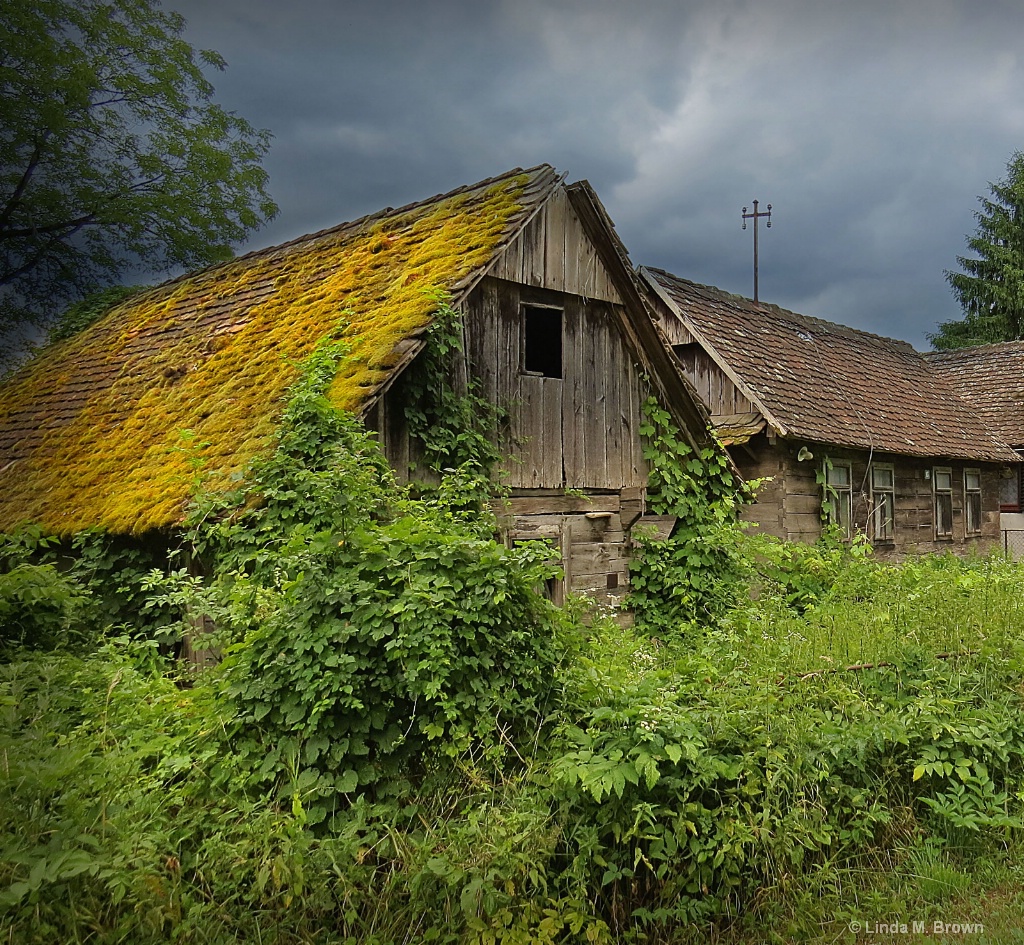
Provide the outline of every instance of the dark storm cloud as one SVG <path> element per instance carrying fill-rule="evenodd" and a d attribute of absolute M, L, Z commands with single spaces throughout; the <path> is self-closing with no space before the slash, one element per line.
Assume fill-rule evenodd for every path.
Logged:
<path fill-rule="evenodd" d="M 524 2 L 359 3 L 168 0 L 189 19 L 188 39 L 226 55 L 230 70 L 215 78 L 219 100 L 276 135 L 268 167 L 282 215 L 253 241 L 263 245 L 520 166 L 546 161 L 596 185 L 635 261 L 667 267 L 680 275 L 749 295 L 751 287 L 750 234 L 740 231 L 740 208 L 756 197 L 775 206 L 772 230 L 762 235 L 761 297 L 804 312 L 924 344 L 924 332 L 959 313 L 943 279 L 972 227 L 976 198 L 1024 140 L 1023 68 L 1016 49 L 1024 15 L 1013 3 L 826 3 L 797 0 L 698 3 Z"/>

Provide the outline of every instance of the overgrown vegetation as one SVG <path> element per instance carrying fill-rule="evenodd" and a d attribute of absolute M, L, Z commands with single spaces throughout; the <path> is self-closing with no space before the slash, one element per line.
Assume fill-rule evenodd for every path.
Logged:
<path fill-rule="evenodd" d="M 638 533 L 638 548 L 630 564 L 631 602 L 639 623 L 651 630 L 675 633 L 716 618 L 735 597 L 741 558 L 738 542 L 741 534 L 736 525 L 740 506 L 757 486 L 743 483 L 732 473 L 725 450 L 708 447 L 697 454 L 676 429 L 668 412 L 651 397 L 643 406 L 643 423 L 638 431 L 644 439 L 644 456 L 649 466 L 648 505 L 651 512 L 678 518 L 670 536 L 662 539 Z"/>
<path fill-rule="evenodd" d="M 647 412 L 656 511 L 681 517 L 673 537 L 643 546 L 637 630 L 590 617 L 578 601 L 558 610 L 536 591 L 553 569 L 544 546 L 504 547 L 486 501 L 487 435 L 455 436 L 468 400 L 431 400 L 434 382 L 425 383 L 418 406 L 435 482 L 401 488 L 370 437 L 325 396 L 346 346 L 328 341 L 307 361 L 287 405 L 278 449 L 231 492 L 197 502 L 180 559 L 158 562 L 138 545 L 117 548 L 100 536 L 83 537 L 77 564 L 40 531 L 7 539 L 0 569 L 7 660 L 0 668 L 0 926 L 7 941 L 350 943 L 432 942 L 853 942 L 848 922 L 938 916 L 988 922 L 964 902 L 972 883 L 1007 887 L 1019 879 L 1024 791 L 1023 566 L 1000 559 L 924 558 L 896 566 L 875 561 L 862 543 L 794 546 L 743 534 L 734 524 L 735 491 L 719 458 L 689 454 L 655 404 Z M 209 617 L 218 629 L 204 641 L 224 658 L 196 677 L 167 658 L 168 640 Z M 433 342 L 439 365 L 456 335 L 442 317 Z"/>

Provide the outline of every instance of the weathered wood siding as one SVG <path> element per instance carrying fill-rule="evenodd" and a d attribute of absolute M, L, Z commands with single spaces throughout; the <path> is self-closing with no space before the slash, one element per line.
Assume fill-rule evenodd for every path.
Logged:
<path fill-rule="evenodd" d="M 482 392 L 493 402 L 508 406 L 510 419 L 503 450 L 511 457 L 504 470 L 507 484 L 514 488 L 618 489 L 646 484 L 646 471 L 638 435 L 641 402 L 645 395 L 642 379 L 614 323 L 612 304 L 487 278 L 468 300 L 466 315 L 467 350 L 471 373 L 480 380 Z M 562 378 L 541 377 L 524 373 L 522 364 L 523 338 L 523 304 L 556 305 L 563 311 Z"/>
<path fill-rule="evenodd" d="M 501 451 L 507 459 L 499 473 L 513 494 L 505 513 L 504 530 L 511 542 L 540 537 L 558 547 L 565 576 L 553 593 L 560 598 L 568 589 L 614 599 L 627 593 L 631 526 L 643 510 L 647 470 L 638 433 L 647 386 L 619 328 L 624 312 L 620 294 L 562 191 L 558 192 L 496 261 L 462 304 L 465 366 L 452 381 L 460 388 L 468 375 L 476 379 L 481 394 L 508 412 L 508 423 L 499 435 Z M 368 421 L 378 430 L 387 455 L 400 477 L 424 477 L 419 446 L 409 434 L 404 411 L 409 398 L 407 380 L 399 377 Z M 561 310 L 562 377 L 549 377 L 525 371 L 525 306 Z M 567 488 L 582 494 L 566 497 Z"/>
<path fill-rule="evenodd" d="M 582 298 L 617 303 L 623 302 L 611 276 L 601 261 L 593 244 L 587 236 L 564 191 L 560 188 L 547 202 L 514 242 L 492 264 L 489 275 L 512 282 L 573 294 Z"/>
<path fill-rule="evenodd" d="M 894 540 L 874 542 L 876 554 L 886 556 L 923 553 L 985 551 L 999 541 L 999 496 L 1000 466 L 972 461 L 925 459 L 877 453 L 871 458 L 875 463 L 893 466 L 895 491 Z M 774 477 L 760 491 L 758 502 L 744 511 L 743 519 L 757 523 L 760 530 L 777 537 L 810 542 L 820 537 L 822 488 L 816 477 L 826 456 L 834 462 L 850 462 L 853 487 L 853 524 L 858 531 L 867 532 L 871 505 L 867 452 L 814 444 L 792 443 L 779 439 L 772 445 L 763 433 L 744 446 L 731 449 L 744 479 Z M 939 539 L 935 534 L 933 481 L 935 467 L 949 468 L 952 473 L 953 534 Z M 981 472 L 982 526 L 980 535 L 966 535 L 964 468 L 977 469 Z M 814 458 L 800 462 L 795 458 L 804 444 L 812 450 Z"/>
<path fill-rule="evenodd" d="M 683 368 L 684 373 L 694 388 L 699 398 L 713 417 L 752 412 L 756 410 L 747 397 L 740 392 L 736 385 L 699 344 L 695 342 L 679 321 L 665 319 L 661 327 L 674 326 L 673 335 L 689 338 L 689 341 L 672 341 L 673 349 Z"/>

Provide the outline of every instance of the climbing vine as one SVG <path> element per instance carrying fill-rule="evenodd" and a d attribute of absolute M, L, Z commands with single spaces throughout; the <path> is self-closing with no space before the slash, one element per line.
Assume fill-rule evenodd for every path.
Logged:
<path fill-rule="evenodd" d="M 676 631 L 714 617 L 730 602 L 741 571 L 738 516 L 741 506 L 752 499 L 753 487 L 734 475 L 724 448 L 707 447 L 697 452 L 682 438 L 669 413 L 652 397 L 643 404 L 643 422 L 639 431 L 644 441 L 644 455 L 649 468 L 648 507 L 654 514 L 675 516 L 678 520 L 670 536 L 664 540 L 645 535 L 640 527 L 631 568 L 631 602 L 639 624 L 660 631 Z"/>
<path fill-rule="evenodd" d="M 424 392 L 436 455 L 461 464 L 441 468 L 437 487 L 415 491 L 399 485 L 375 438 L 357 418 L 335 407 L 326 396 L 336 371 L 348 354 L 345 344 L 328 341 L 306 360 L 285 406 L 277 449 L 254 466 L 237 492 L 200 497 L 188 527 L 192 553 L 206 564 L 205 584 L 181 569 L 167 581 L 154 574 L 153 601 L 187 603 L 192 621 L 205 613 L 216 621 L 223 661 L 215 672 L 234 721 L 229 732 L 235 756 L 252 761 L 252 786 L 291 795 L 299 784 L 305 818 L 314 823 L 345 807 L 347 794 L 397 790 L 397 783 L 415 777 L 440 757 L 470 751 L 480 758 L 500 756 L 542 720 L 561 648 L 563 617 L 536 589 L 554 572 L 546 547 L 526 544 L 510 550 L 495 540 L 494 515 L 466 509 L 466 494 L 486 466 L 488 444 L 471 432 L 464 440 L 445 441 L 443 427 L 453 427 L 469 401 L 449 400 L 444 388 Z M 436 342 L 449 336 L 444 328 L 428 343 L 428 353 L 440 359 L 452 349 Z"/>
<path fill-rule="evenodd" d="M 438 307 L 432 323 L 426 334 L 426 346 L 412 372 L 406 386 L 407 400 L 405 414 L 410 434 L 422 444 L 425 464 L 432 473 L 439 476 L 444 470 L 470 466 L 486 479 L 490 479 L 500 458 L 495 435 L 505 416 L 504 411 L 480 393 L 479 382 L 466 368 L 462 338 L 462 316 L 444 295 L 437 297 Z"/>

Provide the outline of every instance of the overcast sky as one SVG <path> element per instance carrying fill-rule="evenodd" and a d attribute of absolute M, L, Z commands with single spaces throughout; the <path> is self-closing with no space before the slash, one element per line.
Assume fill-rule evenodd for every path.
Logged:
<path fill-rule="evenodd" d="M 187 40 L 225 55 L 230 67 L 213 77 L 219 102 L 275 135 L 267 166 L 281 215 L 251 239 L 247 249 L 265 246 L 380 209 L 413 201 L 520 166 L 549 162 L 573 179 L 590 179 L 636 263 L 663 267 L 685 278 L 752 295 L 752 238 L 740 228 L 742 206 L 773 204 L 772 228 L 761 231 L 760 299 L 927 347 L 926 332 L 961 313 L 944 280 L 973 228 L 977 200 L 1024 142 L 1024 5 L 1018 2 L 765 0 L 690 2 L 505 0 L 377 2 L 327 0 L 164 0 L 188 18 Z"/>

